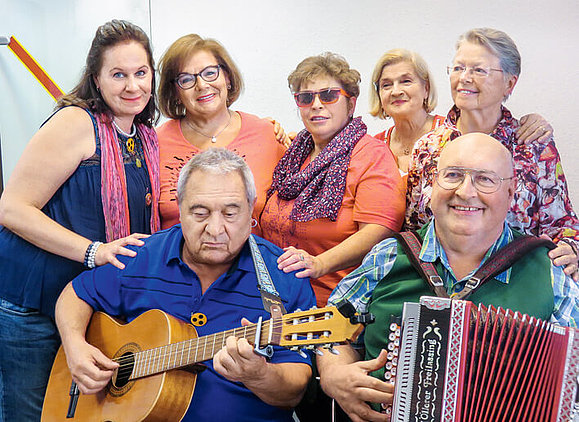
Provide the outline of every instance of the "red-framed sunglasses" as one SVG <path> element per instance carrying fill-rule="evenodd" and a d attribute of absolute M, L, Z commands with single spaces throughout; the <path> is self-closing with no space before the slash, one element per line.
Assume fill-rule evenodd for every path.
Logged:
<path fill-rule="evenodd" d="M 317 91 L 303 91 L 294 93 L 294 97 L 296 104 L 300 107 L 306 107 L 312 105 L 314 101 L 316 94 L 322 104 L 332 104 L 337 102 L 340 95 L 350 98 L 350 95 L 341 88 L 327 88 Z"/>

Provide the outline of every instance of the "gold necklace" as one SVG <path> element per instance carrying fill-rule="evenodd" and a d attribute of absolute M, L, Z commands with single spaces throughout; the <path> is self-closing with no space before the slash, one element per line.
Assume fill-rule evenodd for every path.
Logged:
<path fill-rule="evenodd" d="M 221 134 L 229 125 L 232 119 L 232 115 L 230 111 L 228 111 L 229 115 L 229 119 L 227 123 L 219 132 L 214 135 L 210 136 L 203 133 L 193 126 L 191 122 L 189 120 L 185 120 L 186 124 L 194 131 L 199 134 L 207 138 L 211 139 L 212 144 L 217 142 L 217 137 L 221 135 Z"/>
<path fill-rule="evenodd" d="M 402 147 L 403 151 L 403 155 L 410 155 L 412 148 L 406 146 L 402 146 L 399 140 L 396 135 L 396 128 L 394 127 L 391 134 L 391 142 L 394 141 L 400 145 Z"/>

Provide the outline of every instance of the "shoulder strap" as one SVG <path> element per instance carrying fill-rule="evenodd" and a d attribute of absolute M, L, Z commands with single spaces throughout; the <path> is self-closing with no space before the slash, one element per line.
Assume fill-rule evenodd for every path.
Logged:
<path fill-rule="evenodd" d="M 399 241 L 413 266 L 427 283 L 438 297 L 449 298 L 449 296 L 444 286 L 442 278 L 438 274 L 433 264 L 428 262 L 421 261 L 419 257 L 420 251 L 422 246 L 422 242 L 419 236 L 414 232 L 407 231 L 394 234 L 395 238 Z"/>
<path fill-rule="evenodd" d="M 487 280 L 503 272 L 509 268 L 517 261 L 535 248 L 543 246 L 549 249 L 553 249 L 557 246 L 550 240 L 544 239 L 528 235 L 517 237 L 511 242 L 491 255 L 488 259 L 468 280 L 463 290 L 452 297 L 453 299 L 464 300 L 479 287 L 483 285 Z"/>
<path fill-rule="evenodd" d="M 278 305 L 283 315 L 286 313 L 284 306 L 272 280 L 264 260 L 253 235 L 249 235 L 249 243 L 258 282 L 258 288 L 260 292 L 265 311 L 272 313 L 271 309 L 272 305 Z"/>

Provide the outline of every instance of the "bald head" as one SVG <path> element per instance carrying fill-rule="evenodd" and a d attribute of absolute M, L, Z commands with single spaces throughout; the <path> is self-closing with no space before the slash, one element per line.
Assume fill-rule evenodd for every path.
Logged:
<path fill-rule="evenodd" d="M 431 207 L 435 220 L 436 232 L 445 248 L 460 245 L 474 245 L 490 247 L 500 235 L 515 192 L 517 183 L 513 173 L 512 154 L 498 141 L 487 135 L 479 133 L 472 133 L 457 138 L 446 145 L 439 156 L 438 171 L 447 170 L 438 175 L 432 187 Z"/>
<path fill-rule="evenodd" d="M 470 133 L 459 137 L 445 146 L 441 153 L 438 164 L 438 169 L 457 166 L 493 171 L 504 178 L 513 176 L 513 165 L 512 156 L 505 146 L 495 139 L 488 135 L 481 133 Z"/>

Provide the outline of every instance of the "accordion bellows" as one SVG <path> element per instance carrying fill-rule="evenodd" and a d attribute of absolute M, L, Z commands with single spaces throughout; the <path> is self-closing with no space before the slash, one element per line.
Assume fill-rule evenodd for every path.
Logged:
<path fill-rule="evenodd" d="M 419 304 L 407 302 L 404 307 L 392 418 L 392 422 L 429 421 L 461 422 L 496 421 L 572 421 L 579 373 L 579 330 L 556 325 L 506 309 L 474 305 L 470 302 L 429 297 L 422 297 Z"/>

